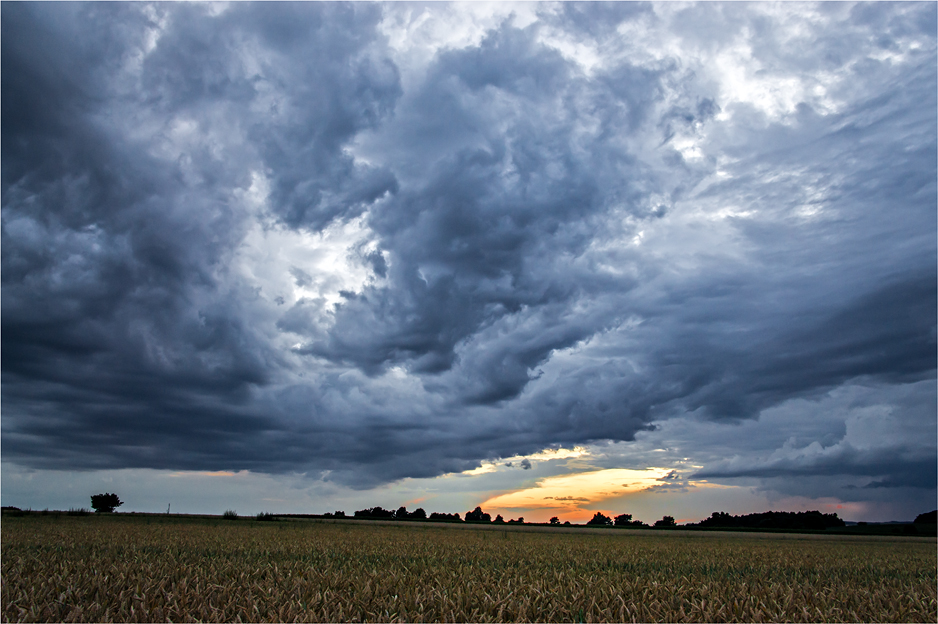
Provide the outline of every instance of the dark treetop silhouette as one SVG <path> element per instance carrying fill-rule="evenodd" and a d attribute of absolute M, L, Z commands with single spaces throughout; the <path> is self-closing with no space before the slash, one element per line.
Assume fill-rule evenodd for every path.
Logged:
<path fill-rule="evenodd" d="M 113 512 L 116 508 L 122 505 L 123 503 L 116 494 L 110 493 L 91 495 L 91 506 L 96 512 L 103 513 Z"/>

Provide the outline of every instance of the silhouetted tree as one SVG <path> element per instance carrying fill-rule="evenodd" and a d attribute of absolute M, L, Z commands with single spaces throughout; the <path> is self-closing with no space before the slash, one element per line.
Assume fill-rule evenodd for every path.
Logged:
<path fill-rule="evenodd" d="M 386 510 L 379 506 L 368 509 L 355 511 L 354 515 L 356 518 L 373 519 L 389 519 L 394 518 L 395 512 L 388 510 Z"/>
<path fill-rule="evenodd" d="M 110 493 L 91 495 L 91 506 L 96 512 L 103 513 L 108 513 L 112 512 L 123 503 L 116 494 Z"/>
<path fill-rule="evenodd" d="M 483 512 L 481 508 L 477 506 L 474 510 L 470 512 L 466 512 L 465 517 L 466 522 L 491 522 L 491 518 L 490 514 Z"/>
<path fill-rule="evenodd" d="M 699 523 L 700 526 L 727 527 L 737 526 L 738 518 L 725 512 L 712 512 L 711 516 Z"/>
<path fill-rule="evenodd" d="M 433 521 L 450 522 L 460 522 L 462 521 L 458 513 L 448 514 L 449 513 L 432 512 L 429 517 L 429 520 Z"/>
<path fill-rule="evenodd" d="M 632 520 L 632 514 L 621 514 L 616 516 L 614 520 L 614 525 L 617 526 L 646 527 L 647 525 L 639 520 Z"/>
<path fill-rule="evenodd" d="M 665 516 L 660 520 L 656 521 L 654 524 L 655 527 L 672 527 L 677 525 L 673 517 L 669 516 Z"/>
<path fill-rule="evenodd" d="M 502 524 L 505 523 L 504 519 L 499 513 L 494 520 L 493 522 L 498 524 Z"/>
<path fill-rule="evenodd" d="M 409 518 L 414 519 L 418 519 L 422 520 L 427 518 L 427 514 L 423 508 L 418 508 L 414 512 L 409 513 Z"/>
<path fill-rule="evenodd" d="M 605 526 L 612 525 L 612 521 L 609 517 L 605 515 L 600 512 L 596 512 L 594 516 L 591 520 L 587 522 L 587 525 L 592 525 Z"/>
<path fill-rule="evenodd" d="M 920 514 L 915 518 L 914 523 L 917 524 L 934 524 L 938 523 L 938 509 L 927 513 Z"/>
<path fill-rule="evenodd" d="M 408 519 L 409 515 L 408 511 L 407 511 L 406 507 L 402 506 L 395 512 L 395 519 Z"/>
<path fill-rule="evenodd" d="M 559 525 L 560 521 L 558 517 L 551 517 L 549 521 L 550 525 Z"/>

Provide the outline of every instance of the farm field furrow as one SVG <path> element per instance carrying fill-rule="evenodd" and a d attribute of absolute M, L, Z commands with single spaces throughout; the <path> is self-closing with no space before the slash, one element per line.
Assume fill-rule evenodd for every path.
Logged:
<path fill-rule="evenodd" d="M 123 516 L 102 517 L 4 517 L 2 529 L 2 614 L 4 621 L 509 621 L 594 622 L 617 621 L 937 621 L 935 540 L 923 538 L 783 537 L 724 534 L 690 537 L 678 531 L 583 533 L 511 530 L 458 530 L 427 524 L 374 525 L 369 523 L 294 521 L 267 522 Z"/>

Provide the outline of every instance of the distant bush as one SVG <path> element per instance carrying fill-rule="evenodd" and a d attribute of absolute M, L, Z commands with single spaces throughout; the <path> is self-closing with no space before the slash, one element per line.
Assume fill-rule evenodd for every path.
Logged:
<path fill-rule="evenodd" d="M 223 519 L 233 520 L 237 520 L 239 517 L 236 511 L 228 509 L 224 512 L 222 516 Z"/>
<path fill-rule="evenodd" d="M 70 508 L 67 512 L 67 516 L 86 516 L 91 514 L 90 510 L 83 508 Z"/>
<path fill-rule="evenodd" d="M 677 526 L 674 518 L 670 516 L 665 516 L 660 520 L 659 520 L 654 523 L 654 527 L 662 528 L 673 527 Z"/>
<path fill-rule="evenodd" d="M 432 512 L 429 517 L 429 520 L 433 521 L 444 522 L 463 522 L 458 513 L 448 514 L 449 513 Z"/>
<path fill-rule="evenodd" d="M 273 514 L 265 512 L 262 512 L 257 515 L 255 519 L 258 521 L 277 521 L 277 516 Z"/>

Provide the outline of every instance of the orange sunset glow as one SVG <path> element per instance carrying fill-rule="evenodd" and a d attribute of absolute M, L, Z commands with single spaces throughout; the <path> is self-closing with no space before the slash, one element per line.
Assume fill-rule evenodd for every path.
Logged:
<path fill-rule="evenodd" d="M 597 511 L 591 506 L 597 503 L 639 492 L 660 484 L 660 480 L 670 471 L 662 468 L 651 468 L 643 470 L 621 469 L 608 469 L 569 475 L 550 477 L 540 480 L 532 487 L 498 495 L 487 500 L 481 507 L 491 513 L 501 513 L 506 516 L 520 513 L 529 513 L 529 521 L 545 521 L 552 515 L 562 516 L 562 520 L 578 521 L 587 520 Z"/>

